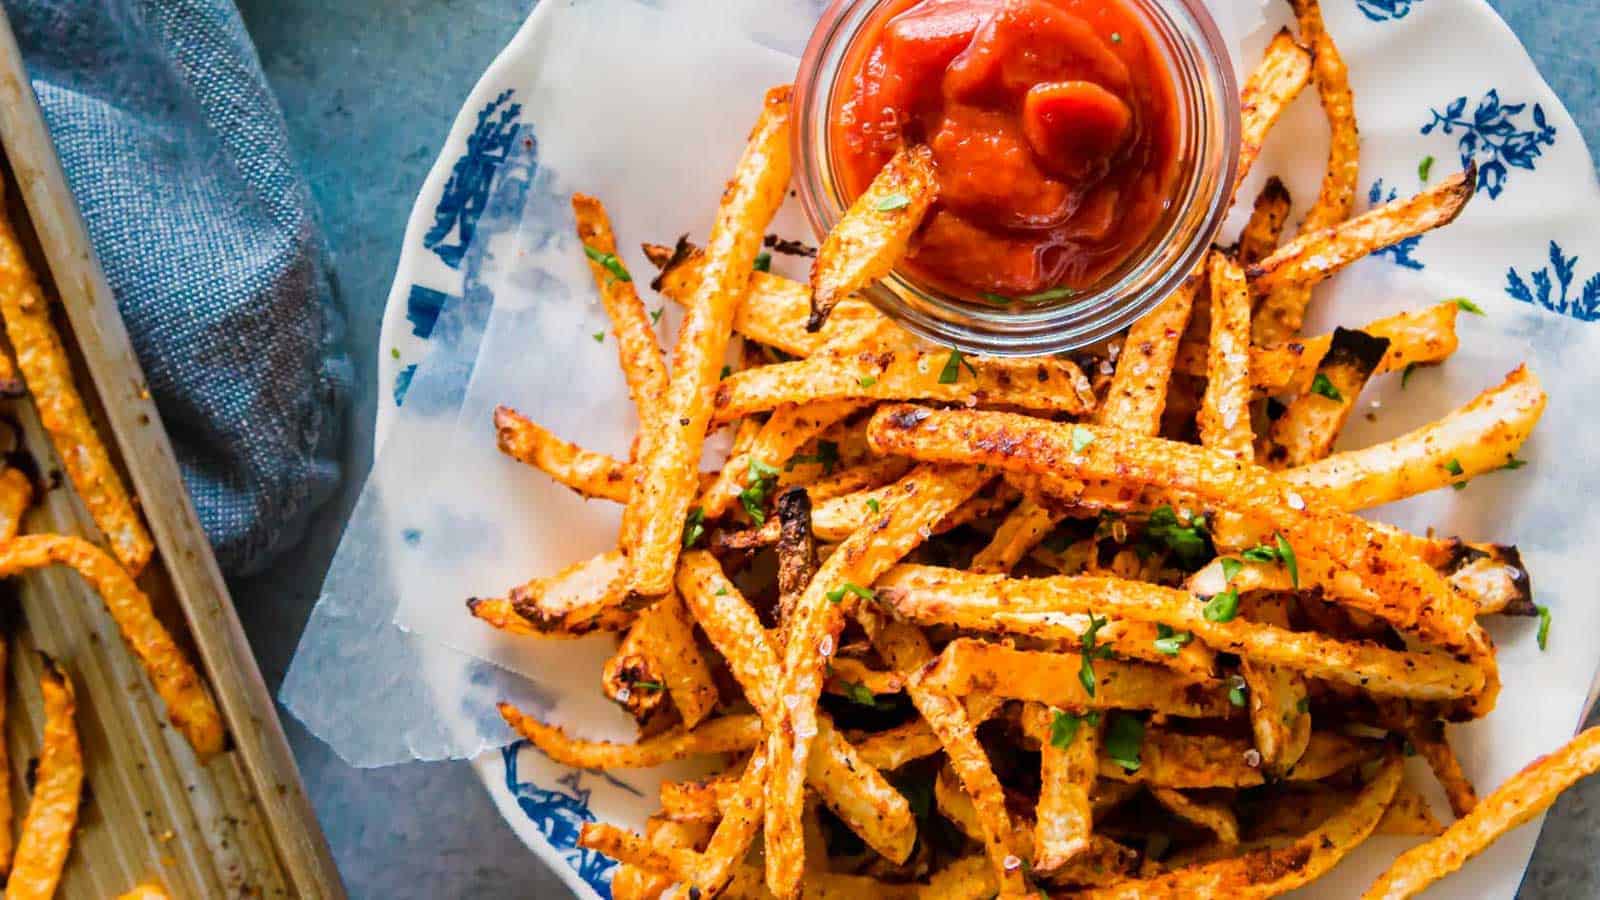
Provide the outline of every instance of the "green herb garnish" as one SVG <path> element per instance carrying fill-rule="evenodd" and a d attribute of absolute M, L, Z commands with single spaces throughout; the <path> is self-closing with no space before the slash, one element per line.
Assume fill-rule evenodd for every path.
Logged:
<path fill-rule="evenodd" d="M 1241 708 L 1247 706 L 1246 694 L 1247 688 L 1243 676 L 1233 675 L 1228 678 L 1228 691 L 1227 696 L 1231 705 Z"/>
<path fill-rule="evenodd" d="M 1539 624 L 1536 639 L 1541 652 L 1546 650 L 1551 622 L 1551 613 L 1548 607 L 1539 604 L 1536 608 L 1539 619 Z"/>
<path fill-rule="evenodd" d="M 1448 302 L 1453 302 L 1463 311 L 1473 314 L 1482 316 L 1486 315 L 1485 311 L 1477 304 L 1473 301 L 1465 297 L 1457 297 Z"/>
<path fill-rule="evenodd" d="M 1420 364 L 1413 362 L 1407 364 L 1402 373 L 1401 384 L 1403 389 L 1405 389 L 1410 378 Z"/>
<path fill-rule="evenodd" d="M 1106 658 L 1111 655 L 1111 648 L 1097 644 L 1097 633 L 1108 623 L 1108 619 L 1091 614 L 1089 627 L 1080 639 L 1082 657 L 1079 674 L 1079 680 L 1089 697 L 1095 697 L 1097 682 L 1093 668 L 1093 660 Z"/>
<path fill-rule="evenodd" d="M 1204 561 L 1211 551 L 1203 516 L 1193 516 L 1185 523 L 1181 523 L 1171 506 L 1163 505 L 1152 511 L 1146 524 L 1146 538 L 1171 550 L 1185 567 L 1192 568 Z"/>
<path fill-rule="evenodd" d="M 868 497 L 866 501 L 866 505 L 871 512 L 875 514 L 879 513 L 881 509 L 879 501 L 875 498 Z"/>
<path fill-rule="evenodd" d="M 1208 621 L 1219 623 L 1231 622 L 1236 616 L 1239 603 L 1239 595 L 1236 589 L 1229 589 L 1213 595 L 1203 608 L 1203 616 Z"/>
<path fill-rule="evenodd" d="M 1311 392 L 1335 401 L 1342 401 L 1342 394 L 1325 374 L 1319 372 L 1315 376 L 1310 388 Z"/>
<path fill-rule="evenodd" d="M 974 367 L 966 361 L 960 349 L 952 348 L 946 363 L 941 371 L 938 380 L 939 384 L 953 384 L 958 381 L 961 367 L 965 366 L 970 373 L 976 378 L 977 373 Z"/>
<path fill-rule="evenodd" d="M 873 600 L 875 595 L 872 591 L 850 582 L 846 582 L 845 584 L 827 592 L 824 597 L 831 603 L 839 604 L 847 593 L 853 594 L 858 597 L 865 600 Z"/>
<path fill-rule="evenodd" d="M 753 270 L 763 272 L 770 272 L 772 259 L 770 252 L 762 251 L 756 257 L 753 263 Z"/>
<path fill-rule="evenodd" d="M 798 454 L 792 457 L 786 465 L 786 471 L 792 471 L 795 466 L 812 463 L 822 465 L 825 475 L 831 475 L 840 460 L 839 448 L 837 442 L 820 439 L 817 443 L 817 452 L 813 454 Z"/>
<path fill-rule="evenodd" d="M 865 685 L 851 682 L 843 685 L 846 697 L 856 704 L 874 708 L 878 705 L 876 697 Z"/>
<path fill-rule="evenodd" d="M 1176 656 L 1181 652 L 1181 647 L 1189 643 L 1192 639 L 1192 634 L 1188 632 L 1177 632 L 1169 626 L 1162 624 L 1157 625 L 1157 637 L 1153 643 L 1157 651 L 1167 656 Z"/>
<path fill-rule="evenodd" d="M 688 511 L 682 538 L 682 545 L 685 550 L 692 548 L 701 538 L 704 534 L 704 512 L 702 507 L 694 507 Z"/>
<path fill-rule="evenodd" d="M 886 196 L 882 199 L 878 201 L 874 208 L 881 212 L 889 212 L 905 208 L 910 205 L 911 199 L 906 195 L 902 193 L 894 193 Z"/>
<path fill-rule="evenodd" d="M 603 343 L 605 336 L 605 331 L 598 331 L 592 334 L 592 339 L 597 343 Z"/>
<path fill-rule="evenodd" d="M 1103 744 L 1107 757 L 1127 771 L 1136 771 L 1140 766 L 1140 753 L 1145 732 L 1145 725 L 1141 720 L 1125 713 L 1112 713 L 1107 723 Z"/>
<path fill-rule="evenodd" d="M 1420 182 L 1426 183 L 1429 179 L 1432 167 L 1435 161 L 1434 155 L 1427 155 L 1420 160 L 1417 171 Z"/>
<path fill-rule="evenodd" d="M 584 244 L 584 251 L 587 257 L 607 270 L 613 280 L 624 282 L 632 282 L 631 275 L 614 253 L 603 252 Z"/>

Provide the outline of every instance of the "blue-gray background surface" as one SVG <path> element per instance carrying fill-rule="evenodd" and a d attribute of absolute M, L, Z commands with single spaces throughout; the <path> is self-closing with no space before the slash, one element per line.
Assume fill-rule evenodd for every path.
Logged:
<path fill-rule="evenodd" d="M 309 179 L 335 259 L 358 384 L 346 427 L 347 480 L 341 495 L 322 512 L 308 539 L 266 576 L 233 584 L 236 600 L 267 678 L 275 694 L 371 458 L 378 329 L 409 209 L 464 97 L 531 8 L 532 0 L 240 0 L 240 6 L 289 124 L 291 143 Z M 370 771 L 349 769 L 291 720 L 286 723 L 308 788 L 353 897 L 559 897 L 565 889 L 510 833 L 466 764 L 423 764 Z M 1592 0 L 1496 0 L 1495 5 L 1530 50 L 1541 71 L 1575 116 L 1591 148 L 1600 147 L 1600 4 Z M 1593 781 L 1559 801 L 1523 887 L 1522 898 L 1600 897 L 1600 859 L 1590 835 L 1600 830 L 1600 780 Z"/>

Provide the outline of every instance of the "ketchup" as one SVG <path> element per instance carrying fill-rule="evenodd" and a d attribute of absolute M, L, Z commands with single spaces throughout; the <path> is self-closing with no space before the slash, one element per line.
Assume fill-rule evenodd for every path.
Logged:
<path fill-rule="evenodd" d="M 1139 15 L 1122 0 L 892 0 L 876 12 L 843 64 L 847 88 L 836 95 L 828 140 L 846 195 L 858 197 L 902 143 L 925 143 L 933 152 L 941 192 L 903 264 L 910 274 L 951 293 L 996 302 L 1056 300 L 1092 286 L 1140 253 L 1170 204 L 1177 173 L 1178 116 L 1172 74 Z"/>

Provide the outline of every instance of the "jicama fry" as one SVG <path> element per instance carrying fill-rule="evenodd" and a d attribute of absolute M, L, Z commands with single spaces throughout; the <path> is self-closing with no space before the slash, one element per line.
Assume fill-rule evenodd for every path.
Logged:
<path fill-rule="evenodd" d="M 1225 803 L 1206 802 L 1172 788 L 1154 787 L 1151 791 L 1152 797 L 1171 813 L 1184 820 L 1211 831 L 1220 843 L 1230 845 L 1239 843 L 1239 822 L 1232 809 Z"/>
<path fill-rule="evenodd" d="M 631 623 L 636 615 L 626 606 L 628 559 L 619 551 L 613 550 L 574 564 L 551 576 L 533 579 L 511 589 L 508 599 L 515 612 L 541 634 L 564 636 L 579 636 L 598 630 L 617 630 Z"/>
<path fill-rule="evenodd" d="M 1239 265 L 1219 251 L 1212 251 L 1209 261 L 1210 299 L 1211 317 L 1206 387 L 1198 417 L 1202 443 L 1220 453 L 1245 461 L 1253 460 L 1253 442 L 1249 406 L 1251 398 L 1249 345 L 1250 341 L 1250 296 Z"/>
<path fill-rule="evenodd" d="M 819 565 L 814 539 L 809 494 L 802 488 L 791 488 L 780 495 L 777 506 L 780 534 L 777 542 L 779 605 L 779 623 L 785 625 L 792 620 L 795 605 L 814 576 Z M 776 669 L 776 659 L 771 668 Z"/>
<path fill-rule="evenodd" d="M 1299 833 L 1322 822 L 1350 804 L 1354 792 L 1330 787 L 1315 781 L 1277 785 L 1269 801 L 1260 805 L 1258 815 L 1249 832 L 1250 840 L 1269 840 Z M 1434 817 L 1425 798 L 1408 781 L 1403 779 L 1390 806 L 1385 812 L 1376 830 L 1376 834 L 1387 834 L 1432 837 L 1442 833 L 1445 829 Z"/>
<path fill-rule="evenodd" d="M 1476 790 L 1466 775 L 1445 734 L 1444 722 L 1418 722 L 1404 730 L 1407 739 L 1420 756 L 1425 760 L 1443 789 L 1453 813 L 1458 819 L 1467 816 L 1478 803 Z"/>
<path fill-rule="evenodd" d="M 721 652 L 752 706 L 756 709 L 769 732 L 781 723 L 779 662 L 775 647 L 748 604 L 724 574 L 715 559 L 703 551 L 692 551 L 682 557 L 677 587 L 712 644 Z M 810 754 L 804 779 L 847 826 L 886 858 L 903 860 L 910 853 L 916 837 L 915 823 L 906 800 L 879 774 L 879 767 L 868 761 L 835 730 L 830 717 L 817 715 L 817 750 Z"/>
<path fill-rule="evenodd" d="M 1399 900 L 1410 897 L 1457 869 L 1507 831 L 1528 822 L 1548 808 L 1562 791 L 1600 769 L 1600 727 L 1586 730 L 1554 752 L 1534 761 L 1483 799 L 1472 812 L 1451 825 L 1443 835 L 1406 852 L 1363 894 L 1363 900 Z"/>
<path fill-rule="evenodd" d="M 817 333 L 839 301 L 886 275 L 907 251 L 908 244 L 938 194 L 938 184 L 931 151 L 923 144 L 903 148 L 894 155 L 824 239 L 810 273 L 811 310 L 806 329 Z"/>
<path fill-rule="evenodd" d="M 650 317 L 638 295 L 631 275 L 617 256 L 617 246 L 608 214 L 599 199 L 576 192 L 571 198 L 577 232 L 616 339 L 620 364 L 643 429 L 649 428 L 653 416 L 658 414 L 666 397 L 668 380 L 666 366 Z"/>
<path fill-rule="evenodd" d="M 1330 145 L 1324 176 L 1318 196 L 1299 227 L 1302 235 L 1343 223 L 1352 213 L 1359 176 L 1360 140 L 1347 68 L 1331 35 L 1326 30 L 1317 0 L 1290 0 L 1299 28 L 1301 42 L 1312 51 L 1312 74 L 1329 129 Z M 1287 339 L 1299 332 L 1311 294 L 1311 283 L 1286 282 L 1266 297 L 1253 324 L 1255 342 L 1265 344 Z"/>
<path fill-rule="evenodd" d="M 757 752 L 748 759 L 744 773 L 726 804 L 721 807 L 723 814 L 697 868 L 693 886 L 702 896 L 713 898 L 720 895 L 733 877 L 735 869 L 742 861 L 761 825 L 767 770 L 767 759 Z"/>
<path fill-rule="evenodd" d="M 117 561 L 135 578 L 143 570 L 154 550 L 153 541 L 106 446 L 91 419 L 72 377 L 71 364 L 59 334 L 51 320 L 50 305 L 28 263 L 9 218 L 0 212 L 0 316 L 43 425 L 75 489 L 95 523 L 106 538 Z"/>
<path fill-rule="evenodd" d="M 1339 602 L 1383 618 L 1405 633 L 1469 657 L 1488 679 L 1474 704 L 1491 704 L 1498 691 L 1498 674 L 1489 640 L 1476 623 L 1470 601 L 1454 594 L 1436 571 L 1397 549 L 1388 536 L 1351 515 L 1310 508 L 1324 501 L 1318 492 L 1306 492 L 1262 469 L 1214 455 L 1199 448 L 1093 426 L 1057 424 L 1015 414 L 890 405 L 879 410 L 869 423 L 869 439 L 879 452 L 906 455 L 929 461 L 992 465 L 1005 470 L 1164 487 L 1232 511 L 1248 509 L 1270 533 L 1280 533 L 1297 551 L 1301 583 L 1320 586 Z"/>
<path fill-rule="evenodd" d="M 1280 772 L 1296 764 L 1308 744 L 1312 728 L 1307 684 L 1303 674 L 1290 667 L 1245 657 L 1240 662 L 1240 672 L 1247 686 L 1252 732 L 1264 766 L 1272 773 Z M 1252 618 L 1287 631 L 1287 615 L 1282 605 L 1257 604 Z"/>
<path fill-rule="evenodd" d="M 1195 594 L 1142 582 L 1099 576 L 1058 576 L 1028 579 L 1010 579 L 931 567 L 904 565 L 890 570 L 878 580 L 877 594 L 901 616 L 913 622 L 1026 633 L 1041 637 L 1063 638 L 1063 633 L 1012 624 L 1093 611 L 1113 619 L 1165 624 L 1179 634 L 1190 633 L 1214 649 L 1298 670 L 1310 676 L 1348 684 L 1379 694 L 1441 700 L 1469 695 L 1482 687 L 1482 674 L 1473 666 L 1433 651 L 1395 651 L 1376 644 L 1347 642 L 1314 632 L 1295 632 L 1240 617 L 1227 621 L 1209 620 Z"/>
<path fill-rule="evenodd" d="M 1154 710 L 1165 715 L 1193 718 L 1224 718 L 1231 710 L 1221 683 L 1198 683 L 1178 678 L 1169 671 L 1141 663 L 1101 660 L 1094 664 L 1091 676 L 1097 685 L 1092 696 L 1080 677 L 1082 659 L 1078 653 L 1021 650 L 972 638 L 959 638 L 946 646 L 934 664 L 920 673 L 920 681 L 931 689 L 959 697 L 981 691 L 1005 698 L 1037 702 L 1061 708 Z"/>
<path fill-rule="evenodd" d="M 1445 302 L 1413 312 L 1404 312 L 1367 323 L 1358 329 L 1373 336 L 1388 339 L 1391 346 L 1374 373 L 1401 371 L 1410 366 L 1441 362 L 1453 354 L 1458 345 L 1455 324 L 1459 309 L 1454 302 Z M 1318 365 L 1331 344 L 1332 334 L 1251 348 L 1251 383 L 1259 394 L 1302 393 L 1310 388 Z M 1204 375 L 1207 362 L 1207 347 L 1199 342 L 1186 341 L 1180 345 L 1176 366 L 1178 372 L 1191 375 Z"/>
<path fill-rule="evenodd" d="M 699 503 L 708 518 L 718 518 L 749 488 L 760 483 L 763 472 L 781 469 L 800 448 L 830 427 L 863 408 L 861 403 L 846 400 L 796 404 L 786 404 L 776 407 L 767 422 L 761 425 L 749 447 L 730 458 L 701 496 Z"/>
<path fill-rule="evenodd" d="M 1152 313 L 1135 322 L 1122 346 L 1111 385 L 1103 405 L 1095 414 L 1095 422 L 1154 435 L 1159 426 L 1179 341 L 1184 332 L 1196 295 L 1204 284 L 1205 273 L 1198 269 Z"/>
<path fill-rule="evenodd" d="M 754 748 L 763 736 L 760 716 L 738 714 L 725 716 L 707 721 L 692 731 L 671 733 L 629 744 L 582 740 L 570 737 L 559 727 L 546 724 L 520 710 L 512 704 L 501 702 L 496 707 L 509 725 L 557 763 L 584 769 L 647 768 L 691 756 L 742 751 Z"/>
<path fill-rule="evenodd" d="M 908 691 L 916 708 L 939 739 L 950 766 L 960 780 L 961 786 L 972 800 L 979 833 L 1003 893 L 1014 896 L 1028 892 L 1027 877 L 1017 862 L 1022 851 L 1005 803 L 1004 791 L 991 766 L 986 752 L 977 740 L 976 727 L 959 701 L 925 682 L 921 677 L 934 656 L 923 634 L 914 627 L 887 620 L 877 608 L 860 606 L 857 616 L 879 653 L 898 671 L 909 676 Z"/>
<path fill-rule="evenodd" d="M 493 627 L 513 634 L 525 636 L 539 636 L 544 634 L 516 612 L 510 601 L 504 598 L 468 598 L 465 604 L 470 614 Z M 555 634 L 544 636 L 564 637 L 568 635 Z M 618 629 L 626 625 L 617 625 Z"/>
<path fill-rule="evenodd" d="M 990 481 L 993 475 L 969 468 L 918 467 L 900 481 L 876 522 L 848 537 L 824 563 L 797 605 L 784 648 L 779 725 L 766 741 L 769 764 L 766 829 L 768 886 L 779 896 L 792 895 L 801 875 L 799 816 L 803 798 L 802 777 L 817 730 L 817 701 L 821 688 L 823 666 L 836 643 L 845 613 L 855 605 L 856 595 L 925 539 L 931 528 Z"/>
<path fill-rule="evenodd" d="M 1309 286 L 1326 279 L 1347 265 L 1385 247 L 1450 223 L 1459 215 L 1473 195 L 1476 182 L 1476 165 L 1469 163 L 1468 168 L 1411 197 L 1395 200 L 1334 226 L 1302 232 L 1261 262 L 1250 266 L 1246 273 L 1253 291 L 1263 295 L 1283 285 Z M 1257 332 L 1257 342 L 1266 343 L 1276 337 Z M 1262 316 L 1272 315 L 1271 297 L 1263 307 Z"/>
<path fill-rule="evenodd" d="M 802 361 L 771 365 L 733 374 L 716 386 L 714 396 L 714 418 L 718 423 L 774 409 L 782 405 L 852 400 L 918 399 L 951 402 L 970 396 L 981 396 L 986 403 L 1035 410 L 1082 414 L 1093 407 L 1094 397 L 1081 371 L 1069 361 L 1056 359 L 965 358 L 956 350 L 885 350 L 877 352 L 844 353 L 821 351 Z"/>
<path fill-rule="evenodd" d="M 635 638 L 636 628 L 631 627 L 618 649 L 602 666 L 601 677 L 602 693 L 629 714 L 637 724 L 641 737 L 649 737 L 660 733 L 675 724 L 677 719 L 665 688 L 664 676 L 657 670 L 653 659 L 640 652 L 639 640 Z M 669 598 L 664 598 L 656 606 L 667 603 Z"/>
<path fill-rule="evenodd" d="M 32 502 L 34 494 L 32 485 L 27 476 L 20 470 L 14 467 L 6 467 L 0 474 L 0 544 L 17 536 L 20 529 L 22 517 Z"/>
<path fill-rule="evenodd" d="M 31 796 L 5 888 L 5 900 L 48 900 L 55 894 L 70 847 L 78 817 L 84 779 L 84 765 L 75 718 L 75 694 L 70 680 L 51 659 L 45 658 L 40 684 L 45 720 Z"/>
<path fill-rule="evenodd" d="M 1473 598 L 1480 616 L 1495 613 L 1520 616 L 1537 616 L 1538 610 L 1532 599 L 1530 578 L 1515 547 L 1493 547 L 1494 553 L 1489 553 L 1469 545 L 1462 545 L 1466 553 L 1463 558 L 1455 562 L 1456 567 L 1450 574 L 1448 579 L 1452 587 Z"/>
<path fill-rule="evenodd" d="M 628 592 L 643 597 L 662 597 L 670 588 L 683 540 L 683 528 L 696 489 L 699 458 L 712 416 L 711 399 L 731 336 L 735 311 L 748 286 L 763 231 L 785 196 L 791 168 L 790 115 L 792 88 L 785 86 L 769 90 L 759 119 L 717 213 L 699 283 L 689 301 L 673 356 L 672 373 L 660 420 L 663 426 L 643 431 L 639 450 L 640 474 L 624 514 L 623 535 L 637 539 L 628 561 Z"/>
<path fill-rule="evenodd" d="M 1234 857 L 1191 867 L 1181 868 L 1153 878 L 1122 881 L 1111 886 L 1082 892 L 1079 896 L 1093 900 L 1141 900 L 1152 896 L 1255 898 L 1275 896 L 1304 885 L 1322 876 L 1373 832 L 1392 799 L 1400 781 L 1403 769 L 1399 755 L 1392 753 L 1350 806 L 1287 846 L 1262 848 Z"/>
<path fill-rule="evenodd" d="M 13 850 L 12 836 L 13 808 L 10 781 L 9 777 L 0 776 L 0 875 L 10 870 Z M 0 732 L 2 734 L 8 712 L 8 700 L 4 678 L 0 678 Z M 9 654 L 8 640 L 0 635 L 0 673 L 8 672 Z M 0 773 L 9 773 L 9 752 L 6 740 L 0 740 Z"/>
<path fill-rule="evenodd" d="M 1026 495 L 1002 522 L 988 544 L 975 555 L 969 568 L 974 572 L 1001 574 L 1007 573 L 1056 526 L 1062 517 L 1057 512 Z"/>
<path fill-rule="evenodd" d="M 1140 768 L 1130 771 L 1102 753 L 1100 761 L 1101 778 L 1178 789 L 1237 788 L 1251 787 L 1265 784 L 1268 776 L 1260 767 L 1250 764 L 1252 745 L 1248 740 L 1208 734 L 1191 734 L 1153 726 L 1146 729 L 1139 753 Z M 1376 749 L 1374 744 L 1326 732 L 1314 732 L 1305 753 L 1299 761 L 1280 776 L 1282 780 L 1317 781 L 1372 758 Z"/>
<path fill-rule="evenodd" d="M 724 773 L 720 775 L 692 781 L 662 781 L 659 793 L 662 814 L 674 821 L 687 822 L 712 822 L 721 817 L 723 806 L 728 803 L 739 783 L 736 773 Z"/>
<path fill-rule="evenodd" d="M 626 504 L 632 488 L 633 467 L 608 455 L 592 452 L 561 439 L 509 407 L 496 407 L 494 418 L 499 449 L 508 456 L 539 469 L 586 498 L 600 498 Z"/>
<path fill-rule="evenodd" d="M 1284 473 L 1284 478 L 1298 486 L 1314 489 L 1342 509 L 1358 511 L 1466 480 L 1505 467 L 1526 440 L 1542 414 L 1547 399 L 1537 378 L 1524 366 L 1517 367 L 1500 385 L 1489 389 L 1459 409 L 1431 423 L 1390 441 L 1336 454 L 1319 461 Z"/>
<path fill-rule="evenodd" d="M 19 536 L 0 545 L 0 578 L 13 577 L 26 571 L 54 565 L 70 566 L 97 592 L 117 625 L 125 642 L 139 660 L 167 708 L 168 720 L 183 734 L 200 758 L 207 758 L 224 749 L 224 727 L 212 697 L 196 670 L 152 611 L 149 600 L 120 564 L 94 545 L 74 536 L 40 534 Z"/>
<path fill-rule="evenodd" d="M 1093 840 L 1093 822 L 1090 792 L 1098 775 L 1099 721 L 1085 721 L 1073 714 L 1030 703 L 1024 713 L 1024 724 L 1030 736 L 1039 743 L 1041 757 L 1040 788 L 1035 827 L 1033 864 L 1035 871 L 1046 874 L 1054 873 L 1088 850 Z"/>
<path fill-rule="evenodd" d="M 603 685 L 612 685 L 613 660 L 618 671 L 636 673 L 643 671 L 651 677 L 618 677 L 617 686 L 628 691 L 626 697 L 619 697 L 616 690 L 607 690 L 607 695 L 627 706 L 629 700 L 640 695 L 669 696 L 685 728 L 692 729 L 709 716 L 716 706 L 718 694 L 710 669 L 695 640 L 692 619 L 682 599 L 673 591 L 639 615 L 603 674 Z"/>
<path fill-rule="evenodd" d="M 1387 352 L 1389 340 L 1359 331 L 1337 328 L 1327 353 L 1320 362 L 1310 390 L 1296 398 L 1272 425 L 1268 438 L 1269 448 L 1262 460 L 1271 468 L 1292 468 L 1307 465 L 1328 456 L 1367 382 Z"/>
<path fill-rule="evenodd" d="M 1242 266 L 1248 266 L 1270 255 L 1277 247 L 1290 210 L 1291 198 L 1287 188 L 1278 177 L 1274 176 L 1267 180 L 1254 202 L 1251 215 L 1241 232 L 1235 254 L 1236 261 Z"/>
<path fill-rule="evenodd" d="M 658 900 L 674 883 L 670 876 L 629 865 L 623 865 L 616 871 L 611 884 L 612 900 Z M 647 822 L 646 837 L 652 845 L 673 849 L 693 849 L 709 838 L 709 826 L 701 823 L 685 823 L 653 817 Z"/>
<path fill-rule="evenodd" d="M 1292 34 L 1286 28 L 1279 31 L 1270 42 L 1262 59 L 1248 77 L 1242 87 L 1240 100 L 1242 119 L 1240 155 L 1236 180 L 1241 182 L 1253 166 L 1268 132 L 1284 109 L 1297 97 L 1311 79 L 1312 62 L 1310 53 L 1296 42 Z"/>

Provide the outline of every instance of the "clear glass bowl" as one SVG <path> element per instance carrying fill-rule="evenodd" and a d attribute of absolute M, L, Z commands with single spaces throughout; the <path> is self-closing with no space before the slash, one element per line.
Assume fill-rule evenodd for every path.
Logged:
<path fill-rule="evenodd" d="M 874 305 L 910 331 L 935 342 L 989 355 L 1039 355 L 1082 347 L 1111 337 L 1162 302 L 1202 260 L 1230 206 L 1238 157 L 1240 115 L 1237 86 L 1227 48 L 1202 0 L 1121 0 L 1145 19 L 1153 43 L 1163 54 L 1174 81 L 1179 127 L 1177 151 L 1180 175 L 1167 211 L 1144 250 L 1097 286 L 1061 302 L 1021 308 L 984 307 L 945 292 L 898 271 L 863 292 Z M 829 149 L 828 114 L 835 106 L 835 93 L 850 88 L 842 66 L 876 10 L 890 0 L 835 0 L 823 15 L 802 59 L 796 81 L 797 117 L 795 130 L 798 192 L 805 214 L 819 238 L 831 230 L 849 204 Z"/>

